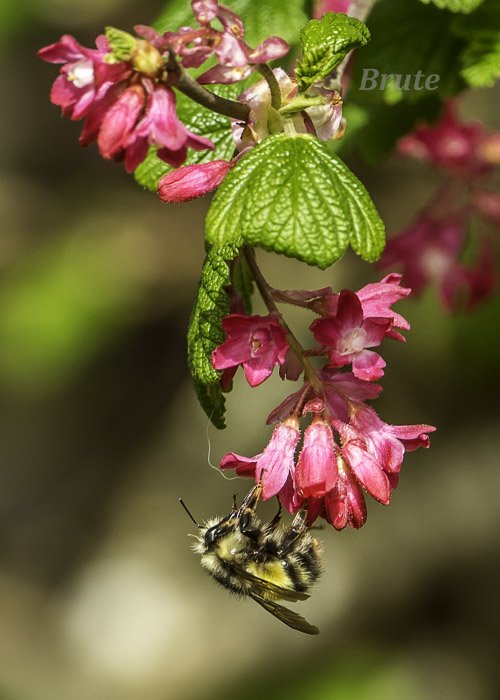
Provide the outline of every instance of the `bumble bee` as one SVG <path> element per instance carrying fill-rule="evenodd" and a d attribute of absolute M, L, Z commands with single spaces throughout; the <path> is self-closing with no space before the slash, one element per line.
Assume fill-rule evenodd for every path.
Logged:
<path fill-rule="evenodd" d="M 181 500 L 183 506 L 199 530 L 193 550 L 201 555 L 201 565 L 219 584 L 240 596 L 248 596 L 289 627 L 308 634 L 318 634 L 319 630 L 294 611 L 276 602 L 280 600 L 295 602 L 310 597 L 306 592 L 317 579 L 321 571 L 319 545 L 307 529 L 305 508 L 298 512 L 289 527 L 281 525 L 281 508 L 270 522 L 262 525 L 255 512 L 262 490 L 261 484 L 257 484 L 248 494 L 238 508 L 235 497 L 230 514 L 221 519 L 211 519 L 201 526 L 196 522 Z"/>

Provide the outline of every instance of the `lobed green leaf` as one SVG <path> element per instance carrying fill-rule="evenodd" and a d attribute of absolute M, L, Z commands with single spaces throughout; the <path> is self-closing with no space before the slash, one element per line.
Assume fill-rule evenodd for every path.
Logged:
<path fill-rule="evenodd" d="M 238 254 L 239 249 L 237 245 L 228 244 L 218 249 L 213 248 L 208 252 L 203 265 L 201 276 L 190 320 L 187 339 L 188 343 L 188 363 L 200 404 L 214 425 L 220 429 L 224 428 L 225 399 L 221 391 L 219 382 L 221 373 L 213 368 L 211 358 L 213 350 L 224 341 L 224 334 L 221 327 L 221 319 L 230 312 L 226 289 L 231 282 L 229 264 Z"/>
<path fill-rule="evenodd" d="M 290 136 L 278 134 L 267 139 L 240 160 L 224 180 L 214 198 L 206 220 L 208 242 L 219 249 L 228 244 L 237 244 L 241 241 L 292 257 L 324 270 L 342 256 L 350 242 L 353 249 L 367 261 L 375 261 L 382 252 L 385 242 L 384 226 L 366 189 L 344 163 L 336 156 L 330 154 L 324 145 L 309 135 Z"/>
<path fill-rule="evenodd" d="M 328 12 L 319 19 L 312 19 L 301 32 L 300 37 L 303 55 L 296 68 L 296 74 L 299 84 L 299 90 L 303 91 L 326 77 L 342 60 L 351 50 L 357 47 L 366 45 L 370 39 L 370 32 L 364 23 L 356 19 L 343 14 Z"/>

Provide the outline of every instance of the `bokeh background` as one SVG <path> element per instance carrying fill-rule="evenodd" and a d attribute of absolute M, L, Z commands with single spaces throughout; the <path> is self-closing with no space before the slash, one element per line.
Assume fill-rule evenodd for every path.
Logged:
<path fill-rule="evenodd" d="M 492 300 L 471 316 L 446 317 L 433 292 L 400 308 L 413 324 L 406 345 L 386 343 L 387 370 L 377 407 L 385 421 L 399 423 L 429 422 L 439 427 L 430 450 L 409 455 L 390 509 L 370 502 L 368 523 L 360 532 L 323 530 L 326 571 L 312 597 L 299 611 L 322 628 L 319 638 L 304 637 L 278 623 L 250 601 L 238 601 L 216 587 L 200 569 L 187 535 L 194 528 L 177 503 L 181 495 L 198 519 L 228 512 L 233 492 L 245 493 L 249 483 L 226 481 L 211 467 L 227 449 L 254 455 L 268 439 L 265 416 L 287 391 L 278 378 L 253 391 L 240 380 L 228 401 L 228 429 L 220 433 L 210 426 L 195 400 L 185 364 L 184 336 L 203 254 L 202 233 L 207 200 L 169 207 L 136 186 L 120 167 L 77 145 L 79 125 L 64 121 L 47 98 L 56 70 L 35 58 L 36 50 L 67 31 L 89 46 L 103 24 L 127 28 L 151 21 L 163 6 L 159 0 L 0 0 L 1 81 L 0 224 L 0 699 L 5 700 L 86 700 L 253 698 L 334 700 L 492 699 L 498 696 L 500 453 L 498 394 L 499 301 Z M 371 192 L 391 232 L 408 223 L 439 182 L 439 176 L 416 164 L 394 158 L 375 168 L 352 164 Z M 377 278 L 377 271 L 350 255 L 326 273 L 261 253 L 258 259 L 275 286 L 358 287 Z M 498 89 L 466 95 L 461 112 L 499 129 Z M 305 333 L 308 319 L 297 312 L 290 320 Z"/>

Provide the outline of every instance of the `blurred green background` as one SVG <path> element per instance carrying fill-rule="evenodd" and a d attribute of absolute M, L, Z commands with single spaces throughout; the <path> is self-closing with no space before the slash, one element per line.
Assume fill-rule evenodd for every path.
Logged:
<path fill-rule="evenodd" d="M 263 421 L 287 390 L 278 378 L 253 391 L 240 379 L 228 402 L 228 430 L 218 434 L 197 406 L 186 369 L 183 340 L 203 253 L 202 232 L 207 200 L 169 207 L 138 188 L 119 165 L 101 160 L 93 147 L 85 151 L 78 146 L 79 125 L 63 120 L 47 97 L 57 70 L 35 58 L 36 49 L 72 32 L 87 46 L 105 23 L 125 28 L 151 21 L 163 5 L 155 0 L 0 0 L 1 84 L 0 222 L 0 434 L 1 448 L 0 527 L 0 698 L 7 700 L 242 698 L 366 700 L 431 699 L 486 699 L 498 697 L 500 467 L 498 419 L 499 301 L 494 299 L 472 316 L 447 318 L 432 292 L 399 308 L 413 325 L 406 344 L 385 344 L 388 366 L 377 408 L 386 422 L 437 424 L 432 448 L 408 456 L 390 509 L 371 502 L 367 524 L 360 532 L 324 530 L 325 574 L 301 613 L 322 629 L 319 638 L 304 637 L 283 626 L 251 602 L 233 599 L 207 579 L 189 548 L 192 526 L 176 501 L 181 495 L 198 519 L 228 512 L 233 492 L 245 493 L 249 483 L 227 482 L 209 466 L 209 443 L 214 464 L 226 449 L 255 455 L 270 435 Z M 374 169 L 352 164 L 368 186 L 391 232 L 408 223 L 439 182 L 439 176 L 414 163 L 393 159 Z M 260 253 L 263 268 L 275 287 L 357 287 L 381 275 L 350 255 L 329 271 L 320 272 Z M 462 112 L 499 129 L 498 90 L 469 94 Z M 304 333 L 309 319 L 297 312 L 290 319 Z"/>

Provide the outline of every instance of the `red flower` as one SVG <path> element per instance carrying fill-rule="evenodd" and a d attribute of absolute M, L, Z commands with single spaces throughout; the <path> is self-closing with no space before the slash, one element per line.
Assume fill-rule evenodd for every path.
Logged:
<path fill-rule="evenodd" d="M 268 499 L 278 494 L 284 489 L 284 505 L 290 510 L 297 507 L 297 500 L 290 491 L 295 468 L 294 461 L 295 452 L 300 436 L 297 416 L 292 416 L 277 426 L 274 430 L 270 440 L 263 452 L 253 457 L 248 458 L 231 452 L 223 456 L 220 465 L 221 469 L 234 469 L 239 476 L 254 476 L 257 483 L 262 482 L 262 496 L 264 500 Z"/>
<path fill-rule="evenodd" d="M 250 386 L 257 386 L 267 379 L 271 374 L 275 365 L 282 365 L 285 361 L 289 348 L 285 331 L 277 319 L 272 316 L 247 316 L 236 314 L 232 314 L 222 319 L 222 326 L 228 339 L 212 352 L 212 363 L 215 369 L 221 370 L 236 366 L 243 365 L 245 376 Z"/>
<path fill-rule="evenodd" d="M 361 302 L 354 292 L 343 290 L 339 296 L 336 314 L 331 317 L 319 319 L 313 322 L 311 328 L 317 341 L 329 349 L 329 364 L 335 367 L 339 367 L 352 363 L 353 374 L 360 379 L 371 381 L 378 379 L 383 376 L 384 360 L 376 353 L 366 349 L 380 344 L 391 324 L 391 320 L 381 319 L 365 319 Z"/>

